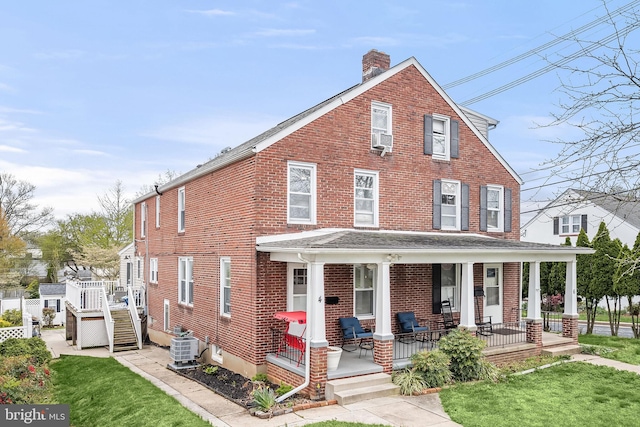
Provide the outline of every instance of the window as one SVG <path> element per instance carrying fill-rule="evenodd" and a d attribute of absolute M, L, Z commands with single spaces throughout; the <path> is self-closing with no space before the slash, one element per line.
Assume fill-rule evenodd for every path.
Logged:
<path fill-rule="evenodd" d="M 301 264 L 289 264 L 288 269 L 288 301 L 287 306 L 289 311 L 306 311 L 307 291 L 308 277 L 306 268 Z"/>
<path fill-rule="evenodd" d="M 290 162 L 288 166 L 288 223 L 297 223 L 314 224 L 316 219 L 316 165 L 303 163 Z"/>
<path fill-rule="evenodd" d="M 441 314 L 441 301 L 450 300 L 453 311 L 459 311 L 460 286 L 461 280 L 461 268 L 456 264 L 433 264 L 432 284 L 433 306 L 433 314 Z"/>
<path fill-rule="evenodd" d="M 151 258 L 150 261 L 150 282 L 153 283 L 158 283 L 158 259 L 156 258 Z"/>
<path fill-rule="evenodd" d="M 141 237 L 145 237 L 146 235 L 146 225 L 147 209 L 146 202 L 141 203 L 141 220 L 140 225 L 141 223 L 141 228 L 140 233 Z"/>
<path fill-rule="evenodd" d="M 459 229 L 458 221 L 460 206 L 459 187 L 459 183 L 450 181 L 442 181 L 441 206 L 441 223 L 442 229 Z"/>
<path fill-rule="evenodd" d="M 170 305 L 169 300 L 165 299 L 163 305 L 164 309 L 163 310 L 163 327 L 165 331 L 169 331 L 171 329 L 170 326 L 170 315 L 169 317 L 170 311 Z"/>
<path fill-rule="evenodd" d="M 511 220 L 512 216 L 511 205 L 511 189 L 496 185 L 480 186 L 480 231 L 487 231 L 491 232 L 500 231 L 511 232 Z"/>
<path fill-rule="evenodd" d="M 184 232 L 186 223 L 185 204 L 185 188 L 183 187 L 178 190 L 178 232 Z"/>
<path fill-rule="evenodd" d="M 587 232 L 587 215 L 574 214 L 576 215 L 568 215 L 560 217 L 555 217 L 553 220 L 553 235 L 564 234 L 578 234 L 580 231 L 580 229 L 584 229 L 585 233 Z"/>
<path fill-rule="evenodd" d="M 193 259 L 190 257 L 179 257 L 178 262 L 178 302 L 182 304 L 193 305 L 193 288 L 194 284 L 193 279 Z"/>
<path fill-rule="evenodd" d="M 354 199 L 355 221 L 355 226 L 378 226 L 378 173 L 374 172 L 360 171 L 356 170 L 354 175 L 355 181 L 354 185 L 355 189 Z"/>
<path fill-rule="evenodd" d="M 448 160 L 459 157 L 459 121 L 450 119 L 449 117 L 435 114 L 431 115 L 424 115 L 424 155 L 432 155 L 432 158 L 442 160 Z"/>
<path fill-rule="evenodd" d="M 434 180 L 433 185 L 433 228 L 447 230 L 460 230 L 465 231 L 469 230 L 469 188 L 468 184 L 462 184 L 458 181 L 442 180 Z"/>
<path fill-rule="evenodd" d="M 354 265 L 354 294 L 355 317 L 373 317 L 375 314 L 374 309 L 375 305 L 374 300 L 374 284 L 376 280 L 376 265 Z"/>
<path fill-rule="evenodd" d="M 231 281 L 230 268 L 231 262 L 229 257 L 222 257 L 220 260 L 220 284 L 221 306 L 221 311 L 222 315 L 229 316 L 231 315 Z"/>
<path fill-rule="evenodd" d="M 53 308 L 55 307 L 57 313 L 61 312 L 61 308 L 60 301 L 59 299 L 46 299 L 48 300 L 44 300 L 44 308 L 49 308 L 49 307 Z"/>
<path fill-rule="evenodd" d="M 392 109 L 391 105 L 377 102 L 372 102 L 371 113 L 372 148 L 376 148 L 381 142 L 381 135 L 392 135 Z"/>
<path fill-rule="evenodd" d="M 155 200 L 155 224 L 156 228 L 159 228 L 160 226 L 160 196 L 158 195 Z"/>

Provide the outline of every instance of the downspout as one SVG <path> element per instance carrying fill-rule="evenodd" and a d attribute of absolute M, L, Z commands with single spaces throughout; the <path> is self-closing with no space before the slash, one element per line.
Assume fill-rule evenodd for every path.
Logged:
<path fill-rule="evenodd" d="M 275 400 L 279 403 L 291 396 L 305 389 L 309 385 L 310 381 L 310 347 L 311 337 L 307 336 L 305 340 L 305 377 L 303 384 L 302 384 L 281 396 Z M 309 314 L 311 307 L 311 298 L 308 297 L 309 291 L 309 283 L 307 283 L 307 305 L 306 309 Z M 310 262 L 302 257 L 302 256 L 299 252 L 297 256 L 299 260 L 307 264 L 307 271 L 309 271 Z M 310 319 L 307 316 L 307 325 Z M 309 330 L 308 326 L 306 330 Z"/>

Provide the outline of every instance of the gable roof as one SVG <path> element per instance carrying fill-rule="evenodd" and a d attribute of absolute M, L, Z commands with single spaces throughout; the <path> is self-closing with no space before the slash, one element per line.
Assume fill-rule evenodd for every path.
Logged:
<path fill-rule="evenodd" d="M 368 80 L 358 84 L 282 122 L 270 129 L 230 150 L 220 154 L 213 159 L 163 185 L 159 186 L 158 191 L 162 192 L 174 188 L 240 160 L 250 157 L 263 150 L 327 113 L 351 100 L 409 67 L 414 66 L 443 99 L 447 102 L 460 118 L 508 171 L 519 184 L 523 183 L 522 179 L 473 124 L 461 106 L 457 105 L 435 81 L 419 62 L 413 56 Z M 136 199 L 134 203 L 141 202 L 155 193 L 151 192 Z M 491 119 L 489 124 L 497 124 L 497 120 Z M 479 117 L 487 117 L 475 112 Z M 471 112 L 468 108 L 466 112 Z"/>
<path fill-rule="evenodd" d="M 55 296 L 66 295 L 66 284 L 39 284 L 39 292 L 41 296 Z"/>

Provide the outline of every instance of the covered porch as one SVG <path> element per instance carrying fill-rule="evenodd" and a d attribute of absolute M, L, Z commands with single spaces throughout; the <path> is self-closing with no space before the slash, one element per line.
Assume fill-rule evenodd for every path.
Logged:
<path fill-rule="evenodd" d="M 519 354 L 540 354 L 543 344 L 540 305 L 540 263 L 544 261 L 562 261 L 567 263 L 567 275 L 563 321 L 563 336 L 577 342 L 576 253 L 588 253 L 590 249 L 529 243 L 488 237 L 483 235 L 456 233 L 423 233 L 340 230 L 319 230 L 288 235 L 257 238 L 257 251 L 268 253 L 271 262 L 304 264 L 307 278 L 306 299 L 307 322 L 304 360 L 293 370 L 319 383 L 353 369 L 346 369 L 351 364 L 363 365 L 373 363 L 376 369 L 386 373 L 407 364 L 410 355 L 424 347 L 437 348 L 437 340 L 415 341 L 411 343 L 400 339 L 395 317 L 397 312 L 410 310 L 418 304 L 436 306 L 439 302 L 435 290 L 418 301 L 400 298 L 403 290 L 411 286 L 411 275 L 397 273 L 404 271 L 401 267 L 418 271 L 421 264 L 429 273 L 437 269 L 433 266 L 456 265 L 460 290 L 455 294 L 457 327 L 477 331 L 477 299 L 473 289 L 478 287 L 484 270 L 486 290 L 486 277 L 495 277 L 496 272 L 487 273 L 487 265 L 506 266 L 499 274 L 505 274 L 500 292 L 499 319 L 492 325 L 495 332 L 480 337 L 487 340 L 488 348 L 509 351 L 509 347 L 520 346 Z M 327 346 L 337 344 L 334 329 L 336 312 L 326 299 L 326 289 L 331 287 L 332 278 L 325 279 L 325 266 L 356 265 L 375 266 L 374 302 L 375 308 L 373 318 L 362 320 L 373 332 L 373 348 L 355 361 L 352 354 L 343 353 L 345 367 L 342 360 L 337 370 L 330 373 L 326 369 Z M 528 296 L 530 308 L 527 319 L 519 319 L 520 294 L 520 263 L 531 262 Z M 430 312 L 431 331 L 437 332 L 440 327 L 432 325 L 439 318 Z M 347 308 L 337 316 L 353 316 L 353 309 Z M 267 363 L 272 363 L 275 357 L 267 357 Z M 330 318 L 326 317 L 330 306 Z M 487 304 L 479 310 L 486 310 Z"/>

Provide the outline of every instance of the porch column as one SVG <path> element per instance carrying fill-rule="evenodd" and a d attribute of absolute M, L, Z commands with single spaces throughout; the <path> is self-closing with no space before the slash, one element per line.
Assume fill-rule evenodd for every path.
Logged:
<path fill-rule="evenodd" d="M 460 301 L 460 320 L 459 327 L 474 331 L 476 330 L 474 311 L 473 272 L 473 262 L 462 263 L 462 277 Z"/>
<path fill-rule="evenodd" d="M 375 329 L 373 337 L 375 341 L 373 352 L 374 362 L 384 368 L 384 372 L 391 373 L 393 368 L 393 344 L 394 336 L 392 332 L 391 321 L 390 290 L 390 262 L 385 261 L 377 264 L 378 270 L 376 281 L 376 320 Z"/>
<path fill-rule="evenodd" d="M 577 262 L 575 258 L 573 260 L 566 263 L 566 280 L 564 300 L 564 310 L 562 324 L 562 333 L 563 337 L 571 338 L 577 343 L 579 329 L 578 324 L 577 297 Z"/>
<path fill-rule="evenodd" d="M 324 262 L 312 261 L 308 263 L 309 284 L 307 306 L 307 337 L 310 341 L 311 347 L 326 347 L 328 344 L 326 337 L 324 289 Z"/>
<path fill-rule="evenodd" d="M 530 262 L 530 265 L 528 299 L 526 325 L 526 332 L 527 342 L 536 344 L 537 350 L 542 351 L 542 332 L 543 328 L 541 314 L 540 276 L 540 261 Z"/>

